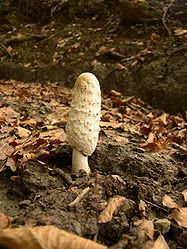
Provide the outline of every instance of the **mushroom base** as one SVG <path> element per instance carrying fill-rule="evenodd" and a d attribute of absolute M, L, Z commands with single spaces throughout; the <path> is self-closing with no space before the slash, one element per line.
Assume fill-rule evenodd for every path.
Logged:
<path fill-rule="evenodd" d="M 88 174 L 90 174 L 90 168 L 88 164 L 88 156 L 83 155 L 83 153 L 75 148 L 73 148 L 72 163 L 72 171 L 73 173 L 77 173 L 81 170 L 83 170 Z"/>

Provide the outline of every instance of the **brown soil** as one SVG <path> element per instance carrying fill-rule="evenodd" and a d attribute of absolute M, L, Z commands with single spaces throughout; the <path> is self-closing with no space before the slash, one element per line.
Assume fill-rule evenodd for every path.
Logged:
<path fill-rule="evenodd" d="M 108 94 L 112 88 L 126 95 L 134 95 L 141 98 L 155 108 L 160 108 L 175 114 L 179 112 L 184 116 L 187 106 L 187 47 L 186 36 L 169 36 L 161 21 L 130 24 L 125 22 L 119 15 L 119 6 L 112 3 L 114 1 L 99 1 L 93 5 L 68 5 L 57 11 L 49 19 L 44 15 L 41 23 L 32 13 L 25 18 L 21 11 L 16 19 L 13 14 L 13 24 L 4 22 L 0 29 L 1 42 L 0 58 L 1 56 L 0 78 L 5 80 L 10 79 L 20 80 L 24 82 L 39 82 L 45 86 L 46 81 L 57 82 L 57 92 L 65 86 L 72 87 L 76 78 L 81 72 L 90 71 L 96 74 L 100 81 L 103 94 Z M 89 239 L 95 239 L 99 242 L 108 246 L 114 245 L 125 234 L 130 236 L 129 242 L 126 248 L 142 248 L 137 243 L 136 233 L 133 223 L 142 218 L 156 220 L 168 217 L 170 210 L 162 205 L 163 195 L 168 194 L 178 203 L 182 206 L 186 206 L 181 193 L 187 186 L 187 166 L 186 155 L 171 148 L 165 151 L 155 152 L 149 152 L 139 147 L 137 140 L 138 135 L 130 129 L 115 129 L 115 135 L 128 137 L 129 143 L 122 143 L 111 138 L 102 130 L 100 134 L 100 141 L 95 152 L 90 158 L 92 173 L 89 179 L 83 175 L 78 178 L 71 177 L 71 148 L 66 144 L 58 146 L 50 152 L 51 157 L 28 161 L 19 167 L 13 173 L 7 166 L 0 174 L 0 211 L 14 218 L 12 227 L 27 225 L 33 226 L 50 224 Z M 103 208 L 103 204 L 116 195 L 127 197 L 126 202 L 109 223 L 98 224 L 97 219 Z M 187 231 L 172 220 L 170 229 L 164 236 L 171 249 L 187 248 Z M 172 31 L 185 26 L 185 21 L 182 16 L 175 18 L 174 11 L 184 7 L 181 0 L 181 6 L 176 4 L 169 13 L 172 21 L 169 27 Z M 76 207 L 70 209 L 69 204 L 75 199 L 80 192 L 89 186 L 90 190 Z M 10 105 L 20 113 L 26 112 L 26 108 L 13 101 L 5 103 L 2 90 L 2 105 Z M 142 199 L 146 205 L 146 214 L 141 214 L 138 209 L 138 205 Z M 160 232 L 155 229 L 155 239 Z M 45 116 L 45 110 L 41 109 L 41 114 Z M 18 10 L 13 10 L 16 15 Z M 36 108 L 40 109 L 39 104 Z"/>

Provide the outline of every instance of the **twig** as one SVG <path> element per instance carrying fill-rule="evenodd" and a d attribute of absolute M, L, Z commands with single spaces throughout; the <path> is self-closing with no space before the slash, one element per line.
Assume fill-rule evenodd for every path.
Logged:
<path fill-rule="evenodd" d="M 168 35 L 171 35 L 171 32 L 166 23 L 166 16 L 168 12 L 175 0 L 171 0 L 167 7 L 164 11 L 162 18 L 162 21 L 164 26 L 168 33 Z"/>
<path fill-rule="evenodd" d="M 164 211 L 168 213 L 168 210 L 164 208 L 159 206 L 159 205 L 153 203 L 146 200 L 144 201 L 151 205 Z"/>
<path fill-rule="evenodd" d="M 31 35 L 24 35 L 20 37 L 14 37 L 5 41 L 3 45 L 6 46 L 4 45 L 9 46 L 9 45 L 11 46 L 15 44 L 21 43 L 27 41 L 34 39 L 40 40 L 45 38 L 48 37 L 44 34 L 33 34 Z"/>
<path fill-rule="evenodd" d="M 77 196 L 75 200 L 69 204 L 68 203 L 68 207 L 73 208 L 71 207 L 76 207 L 88 192 L 89 192 L 90 188 L 88 187 L 84 189 L 83 189 L 81 193 Z"/>
<path fill-rule="evenodd" d="M 184 147 L 178 144 L 173 142 L 172 145 L 172 147 L 186 154 L 187 154 L 187 148 Z"/>
<path fill-rule="evenodd" d="M 0 43 L 0 44 L 4 50 L 10 57 L 11 59 L 12 57 L 12 55 L 7 47 L 2 43 Z"/>

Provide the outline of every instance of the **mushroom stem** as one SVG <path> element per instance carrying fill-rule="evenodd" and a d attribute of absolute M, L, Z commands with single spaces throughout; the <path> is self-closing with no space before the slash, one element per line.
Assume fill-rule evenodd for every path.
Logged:
<path fill-rule="evenodd" d="M 84 170 L 89 176 L 90 173 L 90 168 L 88 164 L 88 156 L 84 155 L 81 151 L 77 150 L 74 146 L 73 150 L 72 161 L 72 170 L 74 173 L 78 173 L 80 170 Z"/>

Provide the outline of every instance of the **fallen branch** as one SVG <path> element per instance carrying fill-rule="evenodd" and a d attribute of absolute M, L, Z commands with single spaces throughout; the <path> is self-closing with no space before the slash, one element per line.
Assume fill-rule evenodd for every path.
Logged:
<path fill-rule="evenodd" d="M 172 143 L 172 147 L 186 154 L 187 154 L 187 148 L 184 147 L 176 143 Z"/>
<path fill-rule="evenodd" d="M 175 0 L 171 0 L 167 7 L 164 11 L 162 18 L 162 21 L 164 26 L 168 33 L 168 35 L 171 35 L 171 32 L 166 23 L 166 16 L 168 12 Z"/>

